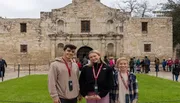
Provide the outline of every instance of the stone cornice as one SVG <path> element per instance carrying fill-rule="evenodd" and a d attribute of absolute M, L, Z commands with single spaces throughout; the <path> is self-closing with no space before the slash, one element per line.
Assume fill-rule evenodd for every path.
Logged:
<path fill-rule="evenodd" d="M 51 38 L 52 38 L 56 37 L 54 38 L 59 37 L 123 37 L 123 34 L 122 34 L 111 32 L 106 33 L 102 34 L 104 33 L 100 34 L 102 33 L 98 34 L 91 34 L 93 33 L 89 34 L 70 34 L 63 32 L 59 33 L 55 34 L 57 33 L 50 33 L 47 35 Z"/>

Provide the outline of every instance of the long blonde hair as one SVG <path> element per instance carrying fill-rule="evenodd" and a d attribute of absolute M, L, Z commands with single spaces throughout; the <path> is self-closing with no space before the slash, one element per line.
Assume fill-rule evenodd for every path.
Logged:
<path fill-rule="evenodd" d="M 107 64 L 102 60 L 100 52 L 97 50 L 91 50 L 88 55 L 88 56 L 92 53 L 96 53 L 99 57 L 100 55 L 100 62 L 104 63 L 102 64 Z M 90 64 L 88 64 L 88 66 L 92 66 L 93 64 L 90 60 Z"/>

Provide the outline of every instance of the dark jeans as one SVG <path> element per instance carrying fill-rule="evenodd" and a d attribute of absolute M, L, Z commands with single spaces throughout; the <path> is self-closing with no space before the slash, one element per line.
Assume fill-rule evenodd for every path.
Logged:
<path fill-rule="evenodd" d="M 150 65 L 145 65 L 145 73 L 148 73 L 150 71 L 149 66 Z"/>
<path fill-rule="evenodd" d="M 166 71 L 165 68 L 167 66 L 163 66 L 163 70 Z"/>
<path fill-rule="evenodd" d="M 167 67 L 169 67 L 169 71 L 171 71 L 172 67 L 171 65 L 169 66 Z"/>
<path fill-rule="evenodd" d="M 159 72 L 159 65 L 155 65 L 155 71 L 158 72 Z"/>
<path fill-rule="evenodd" d="M 60 98 L 61 103 L 77 103 L 77 98 L 71 99 L 64 99 Z"/>
<path fill-rule="evenodd" d="M 175 80 L 178 81 L 178 79 L 179 75 L 174 75 L 173 73 L 173 80 L 174 82 L 174 78 L 175 76 Z"/>
<path fill-rule="evenodd" d="M 0 77 L 4 77 L 5 71 L 1 71 L 0 69 Z"/>

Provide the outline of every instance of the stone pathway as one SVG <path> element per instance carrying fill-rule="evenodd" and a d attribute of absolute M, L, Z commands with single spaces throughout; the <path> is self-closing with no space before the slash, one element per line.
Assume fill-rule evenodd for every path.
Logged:
<path fill-rule="evenodd" d="M 173 80 L 173 77 L 171 72 L 160 71 L 160 73 L 159 71 L 157 77 L 163 78 L 166 79 Z M 156 76 L 156 72 L 151 72 L 147 75 Z M 180 82 L 180 79 L 177 80 Z M 179 76 L 179 78 L 180 78 L 180 77 Z"/>
<path fill-rule="evenodd" d="M 5 74 L 5 75 L 4 79 L 3 77 L 4 81 L 12 79 L 18 78 L 18 71 L 7 70 Z M 30 73 L 31 75 L 38 74 L 46 74 L 49 72 L 47 71 L 31 71 Z M 19 76 L 20 77 L 26 76 L 29 75 L 29 71 L 20 71 Z M 2 78 L 0 78 L 0 82 L 2 82 Z"/>

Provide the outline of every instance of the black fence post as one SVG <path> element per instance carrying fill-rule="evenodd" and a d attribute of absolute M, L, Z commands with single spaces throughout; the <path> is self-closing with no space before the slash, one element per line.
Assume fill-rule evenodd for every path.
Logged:
<path fill-rule="evenodd" d="M 158 77 L 158 71 L 156 71 L 156 77 Z"/>
<path fill-rule="evenodd" d="M 30 71 L 31 71 L 30 67 L 30 63 L 29 66 L 29 74 L 30 76 Z"/>
<path fill-rule="evenodd" d="M 20 71 L 20 64 L 18 64 L 18 77 L 19 79 Z"/>

